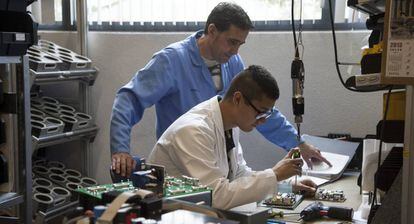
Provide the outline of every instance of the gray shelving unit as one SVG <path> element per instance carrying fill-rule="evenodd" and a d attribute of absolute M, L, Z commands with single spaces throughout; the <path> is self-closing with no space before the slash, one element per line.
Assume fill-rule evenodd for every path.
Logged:
<path fill-rule="evenodd" d="M 89 96 L 90 94 L 89 87 L 93 85 L 98 73 L 97 68 L 90 68 L 92 69 L 78 70 L 57 71 L 49 72 L 37 72 L 30 69 L 31 84 L 37 84 L 37 85 L 58 83 L 67 82 L 79 82 L 79 91 L 80 111 L 86 113 L 90 114 Z M 91 142 L 93 141 L 99 129 L 95 124 L 93 126 L 81 129 L 43 137 L 38 137 L 32 136 L 33 150 L 40 148 L 77 140 L 83 140 Z M 89 171 L 87 162 L 82 169 L 88 175 Z M 84 154 L 84 158 L 88 158 L 88 154 Z"/>
<path fill-rule="evenodd" d="M 78 88 L 79 92 L 78 95 L 79 111 L 90 115 L 90 87 L 93 85 L 98 74 L 97 68 L 86 68 L 81 70 L 66 70 L 42 72 L 38 72 L 30 69 L 30 85 L 37 85 L 39 86 L 51 84 L 59 84 L 67 82 L 71 83 L 75 82 L 79 85 Z M 94 139 L 99 129 L 95 124 L 94 124 L 87 127 L 61 133 L 39 137 L 31 136 L 32 146 L 33 150 L 73 141 L 80 141 L 82 149 L 79 156 L 82 160 L 81 171 L 84 175 L 88 176 L 90 175 L 89 162 L 90 154 L 89 145 Z M 34 223 L 38 224 L 43 223 L 47 223 L 57 217 L 70 213 L 78 206 L 78 202 L 75 201 L 49 210 L 45 212 L 38 211 L 36 214 Z"/>
<path fill-rule="evenodd" d="M 89 114 L 90 112 L 90 86 L 93 85 L 98 74 L 98 71 L 95 67 L 83 70 L 70 70 L 46 72 L 37 72 L 30 69 L 31 83 L 37 85 L 58 83 L 67 82 L 78 82 L 79 86 L 79 108 L 81 112 Z M 95 124 L 93 126 L 73 131 L 61 133 L 54 135 L 39 138 L 32 135 L 33 150 L 40 148 L 60 144 L 66 142 L 78 140 L 83 140 L 84 144 L 83 149 L 84 147 L 82 158 L 84 158 L 82 166 L 82 171 L 85 175 L 89 175 L 89 148 L 88 144 L 93 141 L 99 129 Z"/>
<path fill-rule="evenodd" d="M 12 156 L 8 159 L 13 160 L 13 166 L 9 166 L 9 171 L 12 171 L 14 176 L 12 186 L 13 191 L 0 193 L 0 209 L 17 206 L 16 216 L 12 217 L 0 216 L 0 223 L 32 223 L 32 184 L 31 161 L 32 146 L 31 142 L 30 109 L 30 100 L 29 65 L 27 56 L 0 56 L 0 64 L 6 64 L 11 67 L 10 71 L 2 75 L 5 79 L 4 90 L 4 102 L 1 106 L 1 114 L 11 114 L 11 119 L 10 126 L 6 129 L 12 132 L 12 138 L 6 140 L 12 142 L 13 148 L 8 150 L 13 151 Z"/>

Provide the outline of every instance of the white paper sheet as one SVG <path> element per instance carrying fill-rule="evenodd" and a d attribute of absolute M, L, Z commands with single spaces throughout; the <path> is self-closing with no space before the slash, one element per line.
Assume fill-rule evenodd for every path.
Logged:
<path fill-rule="evenodd" d="M 322 162 L 318 164 L 313 164 L 313 168 L 314 169 L 310 170 L 305 162 L 303 166 L 302 171 L 303 173 L 307 172 L 310 176 L 317 176 L 329 178 L 333 176 L 338 175 L 344 170 L 350 158 L 346 155 L 344 155 L 333 153 L 325 152 L 321 152 L 322 156 L 324 156 L 327 160 L 331 162 L 332 166 L 333 167 L 329 167 L 327 164 Z"/>

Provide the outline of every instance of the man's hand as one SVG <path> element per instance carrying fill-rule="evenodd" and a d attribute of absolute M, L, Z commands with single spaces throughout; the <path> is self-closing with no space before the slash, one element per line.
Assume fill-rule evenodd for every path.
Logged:
<path fill-rule="evenodd" d="M 314 196 L 315 192 L 316 192 L 317 186 L 312 180 L 309 179 L 305 179 L 297 183 L 297 185 L 293 184 L 292 187 L 293 192 L 298 193 L 296 192 L 300 192 L 306 196 Z"/>
<path fill-rule="evenodd" d="M 278 181 L 281 181 L 295 175 L 301 175 L 303 160 L 300 158 L 295 159 L 291 159 L 292 155 L 297 149 L 293 150 L 291 150 L 284 158 L 275 165 L 272 169 L 275 174 Z"/>
<path fill-rule="evenodd" d="M 303 143 L 298 146 L 300 149 L 301 155 L 303 159 L 306 163 L 309 168 L 312 169 L 313 169 L 313 161 L 311 160 L 322 161 L 324 162 L 331 167 L 332 166 L 330 162 L 325 158 L 321 155 L 320 150 L 315 147 L 312 145 L 305 143 Z"/>
<path fill-rule="evenodd" d="M 119 174 L 124 177 L 129 177 L 131 174 L 136 165 L 136 162 L 129 153 L 123 152 L 120 152 L 112 154 L 112 170 L 115 170 L 116 174 Z"/>

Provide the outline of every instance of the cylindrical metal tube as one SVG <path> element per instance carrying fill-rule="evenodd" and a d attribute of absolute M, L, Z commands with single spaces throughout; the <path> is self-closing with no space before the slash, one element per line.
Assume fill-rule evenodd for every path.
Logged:
<path fill-rule="evenodd" d="M 78 192 L 76 192 L 76 189 L 83 187 L 79 184 L 75 183 L 68 182 L 70 183 L 66 183 L 66 187 L 71 193 L 71 201 L 74 201 L 78 199 Z"/>
<path fill-rule="evenodd" d="M 65 169 L 66 166 L 61 162 L 57 161 L 49 161 L 48 164 L 49 167 L 55 167 L 63 169 Z"/>
<path fill-rule="evenodd" d="M 72 176 L 81 178 L 82 175 L 81 174 L 79 171 L 72 169 L 65 169 L 64 173 L 65 171 L 65 174 L 63 175 L 68 176 Z"/>
<path fill-rule="evenodd" d="M 52 186 L 52 182 L 47 179 L 43 178 L 35 178 L 33 181 L 33 186 L 42 186 L 50 188 Z"/>
<path fill-rule="evenodd" d="M 66 111 L 74 113 L 76 111 L 74 107 L 73 109 L 73 107 L 68 105 L 60 104 L 59 107 L 60 110 Z"/>
<path fill-rule="evenodd" d="M 33 193 L 37 193 L 50 194 L 51 192 L 51 191 L 50 187 L 43 186 L 37 185 L 39 186 L 34 186 L 33 189 Z"/>
<path fill-rule="evenodd" d="M 48 167 L 47 169 L 45 166 L 43 166 L 36 165 L 32 167 L 32 169 L 33 173 L 34 173 L 40 176 L 44 176 L 47 177 L 49 173 Z"/>
<path fill-rule="evenodd" d="M 32 167 L 37 166 L 45 166 L 47 165 L 47 161 L 44 159 L 37 159 L 35 160 L 34 160 L 32 165 L 34 166 Z"/>
<path fill-rule="evenodd" d="M 51 97 L 43 96 L 45 97 L 40 98 L 45 102 L 46 102 L 54 104 L 60 104 L 58 103 L 60 102 L 55 99 Z"/>
<path fill-rule="evenodd" d="M 50 176 L 49 174 L 49 179 L 53 182 L 61 186 L 65 186 L 66 180 L 64 176 L 55 174 L 51 174 Z"/>
<path fill-rule="evenodd" d="M 63 169 L 55 167 L 51 167 L 48 169 L 50 174 L 55 174 L 63 177 L 65 173 Z"/>
<path fill-rule="evenodd" d="M 47 210 L 48 209 L 53 206 L 54 201 L 51 195 L 47 194 L 39 193 L 37 193 L 33 195 L 33 205 L 34 211 L 39 211 L 46 212 Z"/>
<path fill-rule="evenodd" d="M 51 194 L 55 201 L 55 206 L 58 202 L 59 204 L 64 203 L 70 200 L 71 195 L 70 191 L 62 187 L 55 187 L 51 190 Z"/>
<path fill-rule="evenodd" d="M 89 177 L 83 177 L 81 180 L 81 185 L 84 187 L 89 187 L 94 186 L 98 184 L 96 180 Z"/>
<path fill-rule="evenodd" d="M 81 184 L 81 179 L 79 177 L 73 176 L 66 176 L 65 179 L 66 179 L 66 183 L 72 183 Z"/>

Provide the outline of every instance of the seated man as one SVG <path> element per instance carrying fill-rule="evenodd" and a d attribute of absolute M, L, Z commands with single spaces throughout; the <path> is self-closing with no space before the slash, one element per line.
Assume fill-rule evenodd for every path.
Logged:
<path fill-rule="evenodd" d="M 262 171 L 253 171 L 246 165 L 239 140 L 239 129 L 246 132 L 253 130 L 256 126 L 264 123 L 274 110 L 274 105 L 279 96 L 279 90 L 276 81 L 267 70 L 260 66 L 253 65 L 241 72 L 233 79 L 230 86 L 222 100 L 218 95 L 197 105 L 177 119 L 163 134 L 154 147 L 149 157 L 148 162 L 165 166 L 167 173 L 173 176 L 179 176 L 184 175 L 199 178 L 200 183 L 210 186 L 213 190 L 213 208 L 228 209 L 241 205 L 261 200 L 277 191 L 277 183 L 292 176 L 301 174 L 302 159 L 290 159 L 294 150 L 291 150 L 285 158 L 276 164 L 273 168 Z M 295 186 L 297 190 L 303 190 L 311 192 L 315 192 L 315 184 L 310 181 L 305 181 Z"/>

